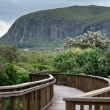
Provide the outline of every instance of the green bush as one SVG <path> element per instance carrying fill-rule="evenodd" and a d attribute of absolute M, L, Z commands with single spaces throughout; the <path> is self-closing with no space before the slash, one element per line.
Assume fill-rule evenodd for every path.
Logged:
<path fill-rule="evenodd" d="M 24 68 L 30 72 L 42 71 L 47 70 L 45 71 L 49 70 L 47 71 L 51 70 L 52 72 L 53 68 L 53 65 L 52 67 L 53 61 L 54 52 L 46 51 L 40 52 L 42 51 L 27 51 L 19 50 L 20 54 L 19 57 L 20 55 L 19 59 L 21 59 L 18 61 L 21 61 L 15 64 L 18 65 L 20 67 Z"/>
<path fill-rule="evenodd" d="M 13 67 L 13 64 L 7 63 L 6 64 L 6 69 L 4 73 L 2 75 L 0 79 L 0 84 L 1 86 L 6 85 L 11 85 L 18 84 L 18 78 L 19 76 L 16 71 Z"/>
<path fill-rule="evenodd" d="M 107 34 L 100 32 L 102 31 L 95 32 L 87 31 L 89 32 L 82 34 L 84 35 L 77 36 L 74 38 L 67 37 L 65 41 L 65 45 L 64 43 L 63 46 L 61 48 L 57 48 L 57 50 L 61 50 L 66 49 L 72 47 L 89 48 L 87 47 L 98 49 L 103 50 L 103 51 L 107 49 L 110 44 L 110 39 L 105 35 Z"/>
<path fill-rule="evenodd" d="M 26 71 L 30 72 L 34 72 L 38 71 L 38 69 L 33 67 L 32 64 L 28 63 L 19 62 L 18 64 L 17 62 L 17 66 L 18 66 L 25 69 Z"/>
<path fill-rule="evenodd" d="M 6 64 L 3 58 L 0 57 L 0 77 L 2 77 L 2 75 L 5 71 L 6 69 Z"/>
<path fill-rule="evenodd" d="M 100 65 L 99 63 L 101 74 L 102 72 L 104 76 L 107 75 L 105 76 L 110 76 L 110 46 L 106 51 L 103 58 L 100 60 Z"/>
<path fill-rule="evenodd" d="M 5 69 L 3 73 L 1 74 L 0 79 L 0 86 L 11 85 L 13 85 L 21 83 L 27 82 L 29 78 L 28 72 L 23 68 L 21 68 L 12 64 L 8 63 L 5 63 Z"/>
<path fill-rule="evenodd" d="M 19 76 L 18 77 L 18 82 L 20 83 L 24 83 L 29 81 L 29 75 L 28 71 L 25 70 L 25 69 L 15 65 L 14 64 L 14 68 Z"/>
<path fill-rule="evenodd" d="M 89 51 L 85 50 L 84 53 L 81 54 L 82 57 L 84 57 L 83 60 L 83 66 L 82 64 L 83 71 L 84 73 L 94 75 L 100 76 L 99 62 L 102 56 L 99 52 L 95 50 L 91 50 Z M 79 57 L 79 59 L 78 58 L 77 62 L 78 60 L 81 61 Z M 80 58 L 80 54 L 79 56 Z"/>
<path fill-rule="evenodd" d="M 39 64 L 33 64 L 33 67 L 37 69 L 39 71 L 52 71 L 53 69 L 53 67 L 47 65 Z"/>
<path fill-rule="evenodd" d="M 18 55 L 16 46 L 12 45 L 14 46 L 5 46 L 0 44 L 0 57 L 4 58 L 6 61 L 12 63 L 12 62 L 17 61 L 17 57 Z"/>
<path fill-rule="evenodd" d="M 69 48 L 71 49 L 68 49 L 58 53 L 55 58 L 54 60 L 55 64 L 54 62 L 54 67 L 61 72 L 65 72 L 75 74 L 79 74 L 83 73 L 85 74 L 100 75 L 99 65 L 99 61 L 102 56 L 99 52 L 94 49 L 89 48 L 87 49 L 73 48 Z"/>

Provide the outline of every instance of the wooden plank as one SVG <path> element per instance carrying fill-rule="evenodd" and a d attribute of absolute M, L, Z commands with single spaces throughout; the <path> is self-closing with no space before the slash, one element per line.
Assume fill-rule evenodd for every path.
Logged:
<path fill-rule="evenodd" d="M 41 102 L 40 104 L 41 100 L 41 90 L 39 90 L 35 93 L 37 93 L 37 110 L 41 110 Z"/>
<path fill-rule="evenodd" d="M 27 103 L 27 104 L 26 107 L 27 105 L 27 110 L 31 110 L 30 106 L 31 108 L 31 93 L 29 93 L 27 94 L 26 95 L 27 99 L 26 97 L 27 101 L 26 99 Z"/>
<path fill-rule="evenodd" d="M 71 102 L 66 102 L 66 110 L 75 110 L 75 103 Z M 82 110 L 82 109 L 81 108 L 81 110 Z"/>
<path fill-rule="evenodd" d="M 5 110 L 5 98 L 1 98 L 1 110 Z"/>
<path fill-rule="evenodd" d="M 92 110 L 92 106 L 93 105 L 89 104 L 89 110 Z"/>
<path fill-rule="evenodd" d="M 81 104 L 80 106 L 80 110 L 84 110 L 84 105 Z"/>
<path fill-rule="evenodd" d="M 20 97 L 18 95 L 17 100 L 17 110 L 20 110 Z"/>
<path fill-rule="evenodd" d="M 26 108 L 26 104 L 25 95 L 23 95 L 22 98 L 23 110 L 27 109 Z"/>
<path fill-rule="evenodd" d="M 15 105 L 16 97 L 10 97 L 10 110 L 15 110 Z"/>
<path fill-rule="evenodd" d="M 71 101 L 84 102 L 89 102 L 87 103 L 91 102 L 104 103 L 109 103 L 110 102 L 110 98 L 105 97 L 107 98 L 103 97 L 70 97 L 62 99 L 65 101 Z"/>

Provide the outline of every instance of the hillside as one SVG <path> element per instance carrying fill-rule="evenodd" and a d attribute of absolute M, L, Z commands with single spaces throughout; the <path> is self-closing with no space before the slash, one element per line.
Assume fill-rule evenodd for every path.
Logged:
<path fill-rule="evenodd" d="M 91 31 L 101 31 L 107 33 L 108 37 L 110 33 L 110 8 L 108 7 L 99 6 L 95 6 L 91 5 L 92 6 L 74 6 L 65 8 L 61 8 L 49 10 L 45 10 L 27 14 L 27 15 L 22 16 L 13 23 L 13 24 L 7 33 L 2 37 L 0 41 L 3 43 L 8 44 L 16 43 L 19 47 L 24 48 L 43 47 L 44 47 L 47 49 L 52 47 L 53 45 L 53 48 L 59 46 L 67 36 L 74 37 L 83 33 L 87 32 L 88 30 Z M 57 41 L 57 46 L 56 44 Z"/>

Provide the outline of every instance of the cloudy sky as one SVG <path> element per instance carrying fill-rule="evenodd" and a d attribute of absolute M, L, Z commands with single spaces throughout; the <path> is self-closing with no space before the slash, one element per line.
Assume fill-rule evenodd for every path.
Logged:
<path fill-rule="evenodd" d="M 37 11 L 42 10 L 49 9 L 58 8 L 71 6 L 76 5 L 93 5 L 106 6 L 110 6 L 110 0 L 0 0 L 0 37 L 7 32 L 7 31 L 14 21 L 21 16 L 28 13 Z"/>

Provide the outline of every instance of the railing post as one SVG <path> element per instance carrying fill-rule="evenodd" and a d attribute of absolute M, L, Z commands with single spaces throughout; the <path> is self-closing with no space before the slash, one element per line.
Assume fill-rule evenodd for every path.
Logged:
<path fill-rule="evenodd" d="M 50 92 L 51 96 L 51 101 L 52 99 L 54 94 L 53 85 L 51 85 L 50 88 L 51 88 Z"/>
<path fill-rule="evenodd" d="M 100 110 L 100 105 L 96 104 L 95 106 L 95 110 Z"/>
<path fill-rule="evenodd" d="M 41 110 L 41 90 L 38 90 L 37 93 L 37 110 Z"/>
<path fill-rule="evenodd" d="M 27 110 L 30 110 L 31 104 L 31 93 L 29 93 L 26 95 L 27 103 Z"/>
<path fill-rule="evenodd" d="M 5 110 L 5 98 L 1 98 L 1 110 Z"/>
<path fill-rule="evenodd" d="M 15 101 L 16 97 L 11 97 L 10 100 L 10 110 L 15 110 Z"/>
<path fill-rule="evenodd" d="M 75 103 L 67 101 L 65 102 L 66 104 L 66 110 L 75 110 Z"/>

